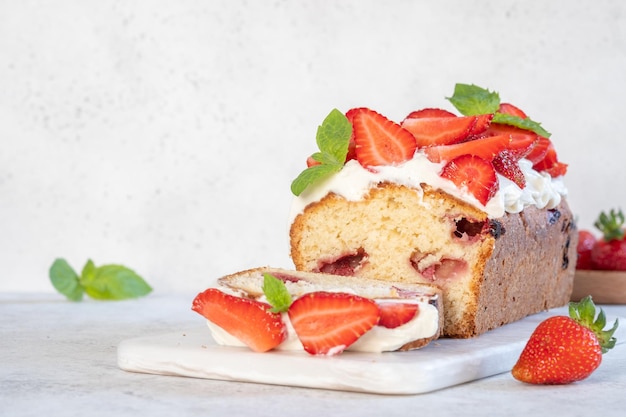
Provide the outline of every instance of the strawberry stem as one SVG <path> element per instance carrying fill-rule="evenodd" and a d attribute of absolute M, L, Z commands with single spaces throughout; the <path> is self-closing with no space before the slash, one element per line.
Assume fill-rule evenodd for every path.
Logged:
<path fill-rule="evenodd" d="M 577 302 L 569 302 L 569 314 L 571 318 L 583 326 L 587 327 L 595 333 L 601 347 L 602 353 L 606 353 L 616 345 L 616 338 L 612 336 L 618 327 L 618 320 L 616 319 L 612 327 L 608 330 L 604 330 L 606 323 L 606 315 L 601 307 L 597 313 L 596 307 L 592 300 L 592 296 L 588 296 Z"/>
<path fill-rule="evenodd" d="M 625 234 L 623 226 L 625 221 L 623 211 L 611 209 L 608 214 L 601 212 L 597 220 L 594 224 L 602 233 L 605 241 L 618 240 L 623 239 Z"/>

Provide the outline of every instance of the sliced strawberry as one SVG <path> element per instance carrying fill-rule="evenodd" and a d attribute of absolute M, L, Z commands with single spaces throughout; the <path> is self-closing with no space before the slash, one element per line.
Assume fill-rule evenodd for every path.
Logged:
<path fill-rule="evenodd" d="M 380 312 L 380 319 L 377 325 L 384 327 L 393 329 L 407 323 L 415 317 L 418 313 L 418 304 L 414 303 L 384 302 L 379 302 L 378 305 Z"/>
<path fill-rule="evenodd" d="M 346 162 L 351 160 L 356 159 L 356 145 L 354 139 L 354 128 L 349 141 L 348 152 L 346 158 Z M 353 108 L 348 110 L 345 115 L 349 122 L 353 125 L 354 116 L 360 111 L 364 110 L 364 108 Z"/>
<path fill-rule="evenodd" d="M 460 142 L 468 137 L 477 120 L 477 116 L 468 116 L 458 117 L 454 116 L 434 117 L 415 116 L 417 112 L 413 112 L 414 117 L 407 117 L 400 126 L 412 133 L 415 138 L 418 148 L 430 146 L 452 144 Z"/>
<path fill-rule="evenodd" d="M 449 161 L 444 167 L 440 175 L 441 177 L 449 179 L 460 188 L 465 188 L 480 202 L 484 205 L 494 196 L 499 187 L 495 170 L 491 162 L 478 156 L 468 154 L 464 154 Z M 471 142 L 478 142 L 478 140 Z"/>
<path fill-rule="evenodd" d="M 478 156 L 488 161 L 490 161 L 503 150 L 507 149 L 513 152 L 521 152 L 531 146 L 535 140 L 533 137 L 513 138 L 508 135 L 482 137 L 477 139 L 450 145 L 443 145 L 425 148 L 424 151 L 429 160 L 436 162 L 449 161 L 459 156 L 468 154 Z"/>
<path fill-rule="evenodd" d="M 501 103 L 499 106 L 498 112 L 501 113 L 519 117 L 519 118 L 524 119 L 528 117 L 522 110 L 515 106 L 509 103 Z"/>
<path fill-rule="evenodd" d="M 524 175 L 518 163 L 519 158 L 513 155 L 511 151 L 505 150 L 497 155 L 493 160 L 492 163 L 496 171 L 497 172 L 515 183 L 521 188 L 525 188 L 526 182 Z"/>
<path fill-rule="evenodd" d="M 294 301 L 288 310 L 288 314 L 294 329 L 304 348 L 309 353 L 315 355 L 335 355 L 340 353 L 377 324 L 379 317 L 379 309 L 375 302 L 370 299 L 346 293 L 320 292 L 307 293 Z"/>
<path fill-rule="evenodd" d="M 442 117 L 457 117 L 457 115 L 449 111 L 443 109 L 437 108 L 425 108 L 415 111 L 411 112 L 405 119 L 414 118 L 421 118 Z"/>
<path fill-rule="evenodd" d="M 351 136 L 351 138 L 348 147 L 348 151 L 347 153 L 345 162 L 347 162 L 351 160 L 356 159 L 356 144 L 354 140 L 354 136 Z"/>
<path fill-rule="evenodd" d="M 538 164 L 537 163 L 544 159 L 548 151 L 548 149 L 551 145 L 551 141 L 545 137 L 539 136 L 534 148 L 524 157 L 529 160 L 534 164 Z"/>
<path fill-rule="evenodd" d="M 311 167 L 316 165 L 320 165 L 321 164 L 320 162 L 315 160 L 312 156 L 309 156 L 306 161 L 306 163 L 307 167 Z"/>
<path fill-rule="evenodd" d="M 513 126 L 497 123 L 493 123 L 485 131 L 482 136 L 494 136 L 507 135 L 516 140 L 521 140 L 527 143 L 532 143 L 534 148 L 534 143 L 538 141 L 539 137 L 537 134 L 531 131 Z M 517 156 L 521 157 L 525 157 L 525 154 L 521 153 Z M 528 154 L 532 148 L 531 146 L 527 151 Z"/>
<path fill-rule="evenodd" d="M 511 157 L 518 160 L 526 157 L 534 148 L 538 142 L 538 136 L 532 136 L 520 137 L 512 137 L 509 145 L 506 150 L 508 151 Z"/>
<path fill-rule="evenodd" d="M 482 114 L 476 116 L 476 122 L 470 131 L 469 136 L 475 136 L 482 135 L 491 125 L 492 120 L 495 114 Z"/>
<path fill-rule="evenodd" d="M 550 142 L 547 147 L 546 152 L 543 158 L 539 161 L 533 165 L 533 169 L 540 172 L 545 171 L 553 177 L 564 176 L 567 171 L 567 164 L 559 162 L 557 156 L 556 151 L 552 143 Z"/>
<path fill-rule="evenodd" d="M 287 336 L 287 330 L 279 313 L 271 313 L 271 305 L 254 300 L 227 294 L 215 288 L 210 288 L 196 296 L 192 304 L 192 309 L 233 336 L 256 352 L 263 352 L 273 349 L 285 340 Z"/>
<path fill-rule="evenodd" d="M 351 108 L 351 109 L 347 111 L 345 115 L 349 122 L 352 123 L 353 123 L 354 117 L 357 113 L 363 110 L 367 110 L 364 108 Z"/>
<path fill-rule="evenodd" d="M 356 158 L 362 166 L 367 167 L 374 166 L 399 164 L 412 158 L 416 148 L 416 141 L 412 134 L 400 126 L 374 111 L 366 108 L 358 108 L 353 116 L 353 127 L 354 141 L 356 145 Z"/>
<path fill-rule="evenodd" d="M 546 169 L 545 172 L 546 172 L 552 177 L 557 177 L 565 175 L 567 171 L 568 164 L 567 164 L 560 162 L 555 162 L 551 167 Z"/>

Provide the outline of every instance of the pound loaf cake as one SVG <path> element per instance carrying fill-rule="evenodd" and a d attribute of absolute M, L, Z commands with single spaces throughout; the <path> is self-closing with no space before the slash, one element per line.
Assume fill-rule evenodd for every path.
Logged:
<path fill-rule="evenodd" d="M 399 124 L 368 108 L 355 108 L 344 114 L 334 109 L 317 131 L 317 140 L 320 150 L 308 159 L 308 167 L 291 185 L 295 196 L 290 226 L 291 256 L 297 270 L 357 276 L 393 282 L 434 284 L 442 290 L 444 303 L 444 336 L 464 338 L 472 337 L 535 313 L 567 304 L 571 295 L 576 259 L 576 233 L 574 219 L 565 199 L 567 191 L 562 181 L 568 166 L 559 161 L 549 133 L 517 107 L 501 102 L 498 94 L 473 85 L 457 84 L 451 100 L 462 116 L 441 109 L 429 108 L 411 113 Z"/>

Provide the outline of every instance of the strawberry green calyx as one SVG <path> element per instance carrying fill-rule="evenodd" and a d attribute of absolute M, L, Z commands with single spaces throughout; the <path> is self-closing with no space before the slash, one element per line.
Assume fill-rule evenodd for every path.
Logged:
<path fill-rule="evenodd" d="M 595 333 L 603 353 L 607 352 L 615 346 L 617 340 L 612 336 L 618 327 L 618 320 L 616 319 L 612 327 L 608 330 L 604 330 L 606 323 L 606 317 L 604 311 L 600 307 L 598 312 L 595 305 L 592 300 L 591 296 L 587 296 L 577 303 L 573 302 L 569 302 L 569 314 L 571 318 L 581 325 L 587 327 Z"/>
<path fill-rule="evenodd" d="M 625 235 L 624 226 L 625 218 L 623 212 L 620 210 L 611 209 L 609 213 L 601 212 L 598 219 L 594 224 L 602 233 L 605 241 L 618 240 L 623 239 Z"/>
<path fill-rule="evenodd" d="M 485 114 L 495 114 L 491 122 L 514 126 L 523 129 L 529 130 L 541 136 L 548 138 L 552 135 L 543 128 L 540 123 L 534 121 L 529 118 L 524 118 L 499 112 L 500 99 L 499 94 L 475 85 L 459 83 L 455 85 L 453 96 L 447 98 L 457 109 L 460 113 L 466 116 Z"/>

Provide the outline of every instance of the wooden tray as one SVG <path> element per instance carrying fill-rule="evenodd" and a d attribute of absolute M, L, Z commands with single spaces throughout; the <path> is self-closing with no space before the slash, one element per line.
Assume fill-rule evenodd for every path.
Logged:
<path fill-rule="evenodd" d="M 626 304 L 626 272 L 622 271 L 577 270 L 575 274 L 573 292 L 571 298 L 572 301 L 577 301 L 590 294 L 595 304 Z"/>

